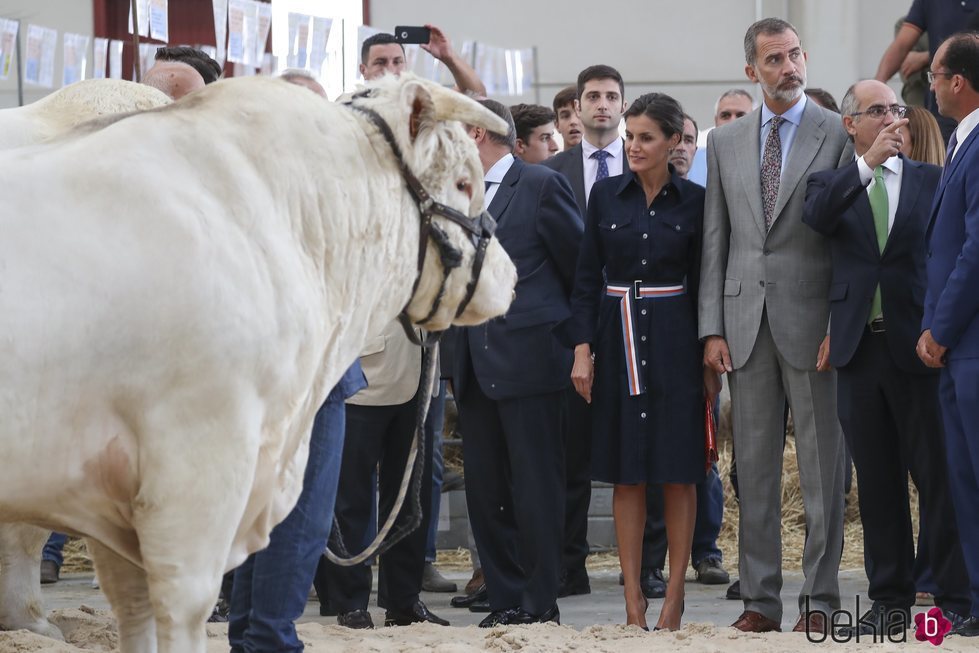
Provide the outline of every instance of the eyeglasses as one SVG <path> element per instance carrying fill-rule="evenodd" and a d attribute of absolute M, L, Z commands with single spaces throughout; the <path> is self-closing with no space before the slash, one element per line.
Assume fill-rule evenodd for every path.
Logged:
<path fill-rule="evenodd" d="M 929 70 L 926 74 L 927 80 L 929 84 L 934 84 L 936 77 L 942 76 L 943 77 L 950 78 L 958 73 L 953 72 L 949 71 L 936 71 L 934 72 Z"/>
<path fill-rule="evenodd" d="M 905 106 L 895 104 L 890 106 L 874 105 L 863 111 L 850 114 L 855 117 L 865 114 L 878 119 L 882 118 L 889 112 L 893 114 L 898 119 L 902 118 L 906 115 L 908 108 Z"/>

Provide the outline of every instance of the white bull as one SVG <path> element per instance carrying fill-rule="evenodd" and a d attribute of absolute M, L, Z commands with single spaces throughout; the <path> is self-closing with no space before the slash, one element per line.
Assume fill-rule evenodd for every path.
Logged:
<path fill-rule="evenodd" d="M 218 593 L 221 574 L 267 543 L 271 528 L 285 517 L 300 493 L 313 415 L 365 342 L 405 308 L 416 323 L 429 314 L 444 275 L 431 240 L 415 294 L 420 218 L 388 144 L 363 115 L 282 81 L 252 78 L 216 83 L 164 109 L 94 122 L 53 143 L 0 155 L 0 174 L 10 190 L 0 213 L 0 439 L 0 520 L 25 521 L 87 536 L 103 588 L 119 622 L 121 652 L 203 653 L 204 624 Z M 482 172 L 475 147 L 455 119 L 500 131 L 503 122 L 473 101 L 428 82 L 406 77 L 379 81 L 372 96 L 356 101 L 377 111 L 391 127 L 406 163 L 436 200 L 468 214 L 477 213 L 483 202 Z M 474 297 L 459 319 L 453 319 L 469 280 L 474 244 L 456 224 L 434 218 L 464 260 L 450 275 L 430 328 L 476 323 L 506 312 L 515 282 L 515 269 L 498 243 L 491 240 Z"/>
<path fill-rule="evenodd" d="M 145 110 L 169 104 L 171 99 L 154 88 L 122 80 L 103 79 L 83 81 L 63 88 L 34 103 L 22 107 L 0 111 L 0 150 L 39 143 L 64 133 L 81 123 L 106 115 Z M 42 547 L 49 534 L 47 530 L 25 524 L 0 523 L 0 629 L 25 628 L 60 640 L 61 632 L 48 622 L 45 616 L 39 586 L 39 565 Z"/>

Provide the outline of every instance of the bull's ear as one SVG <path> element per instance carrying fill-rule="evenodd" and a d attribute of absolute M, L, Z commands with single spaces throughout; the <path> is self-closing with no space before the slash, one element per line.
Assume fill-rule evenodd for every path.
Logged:
<path fill-rule="evenodd" d="M 413 142 L 424 125 L 434 123 L 437 119 L 435 105 L 430 92 L 432 88 L 419 80 L 411 80 L 402 87 L 402 102 L 408 114 L 409 130 L 410 137 Z"/>

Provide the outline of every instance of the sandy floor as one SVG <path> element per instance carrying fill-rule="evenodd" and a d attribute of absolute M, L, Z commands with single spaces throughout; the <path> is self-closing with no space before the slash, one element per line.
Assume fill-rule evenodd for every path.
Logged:
<path fill-rule="evenodd" d="M 298 630 L 308 650 L 316 653 L 399 652 L 465 653 L 471 651 L 522 652 L 572 652 L 643 653 L 662 651 L 693 653 L 720 651 L 727 653 L 771 653 L 813 648 L 802 634 L 786 633 L 762 635 L 748 635 L 712 625 L 692 623 L 675 633 L 646 633 L 632 627 L 618 626 L 593 626 L 579 631 L 567 626 L 527 626 L 483 630 L 472 626 L 448 629 L 428 625 L 403 628 L 384 628 L 373 631 L 353 631 L 336 626 L 326 626 L 316 623 L 303 623 Z M 69 643 L 60 643 L 22 631 L 0 634 L 0 653 L 79 653 L 85 651 L 112 651 L 116 642 L 113 620 L 104 613 L 68 609 L 55 611 L 51 618 L 64 632 Z M 931 644 L 916 642 L 910 630 L 905 644 L 861 642 L 831 645 L 864 651 L 936 650 Z M 209 628 L 208 653 L 227 652 L 226 627 L 212 624 Z M 977 651 L 977 641 L 951 637 L 942 643 L 941 651 Z"/>

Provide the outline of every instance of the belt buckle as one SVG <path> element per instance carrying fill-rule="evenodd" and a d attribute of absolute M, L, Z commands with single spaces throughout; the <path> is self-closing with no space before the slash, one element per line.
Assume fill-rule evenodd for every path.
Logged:
<path fill-rule="evenodd" d="M 880 334 L 886 331 L 883 318 L 876 318 L 868 324 L 871 334 Z"/>
<path fill-rule="evenodd" d="M 640 290 L 641 280 L 635 280 L 633 283 L 634 297 L 635 301 L 641 299 L 641 292 Z"/>

